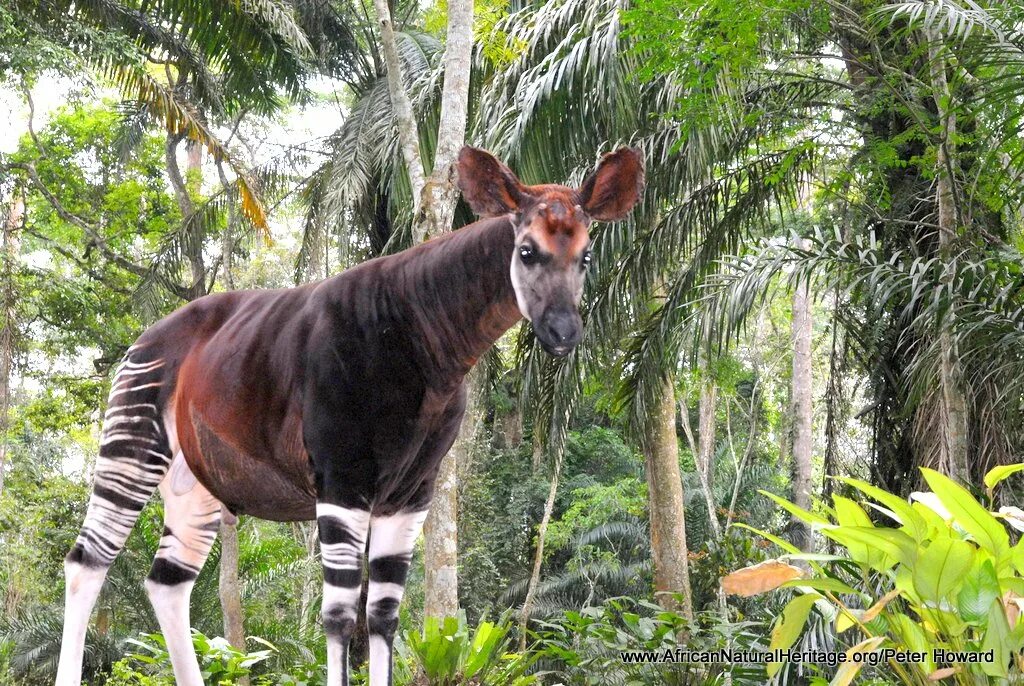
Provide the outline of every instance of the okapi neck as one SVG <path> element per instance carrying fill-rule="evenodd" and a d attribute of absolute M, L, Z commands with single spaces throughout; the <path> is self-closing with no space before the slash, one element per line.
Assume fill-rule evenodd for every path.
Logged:
<path fill-rule="evenodd" d="M 412 339 L 422 346 L 420 353 L 433 376 L 441 382 L 459 383 L 482 355 L 510 328 L 522 318 L 511 281 L 510 266 L 514 248 L 514 230 L 508 217 L 482 220 L 408 251 L 400 268 L 402 277 L 395 281 L 400 285 L 401 295 L 412 307 L 415 333 Z"/>

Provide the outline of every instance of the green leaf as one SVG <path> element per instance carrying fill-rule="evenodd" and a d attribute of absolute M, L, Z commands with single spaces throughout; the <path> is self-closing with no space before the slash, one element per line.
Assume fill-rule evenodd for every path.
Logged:
<path fill-rule="evenodd" d="M 908 650 L 925 653 L 929 672 L 934 671 L 935 666 L 932 654 L 933 643 L 927 636 L 919 623 L 904 614 L 896 614 L 891 621 L 891 625 L 895 630 L 896 635 L 902 639 L 902 643 Z"/>
<path fill-rule="evenodd" d="M 928 533 L 928 525 L 924 518 L 905 500 L 896 495 L 858 479 L 842 477 L 834 477 L 839 481 L 859 490 L 866 495 L 878 501 L 887 507 L 898 517 L 900 522 L 912 537 L 919 542 L 925 539 Z"/>
<path fill-rule="evenodd" d="M 1008 673 L 1007 666 L 1010 649 L 1010 630 L 1004 608 L 997 598 L 991 604 L 988 611 L 987 627 L 981 649 L 984 653 L 992 649 L 995 658 L 992 663 L 981 662 L 981 670 L 989 676 L 1006 678 Z"/>
<path fill-rule="evenodd" d="M 794 644 L 802 632 L 807 619 L 815 601 L 822 598 L 820 594 L 810 593 L 795 597 L 784 608 L 780 618 L 771 632 L 770 649 L 787 649 Z M 773 662 L 768 665 L 769 676 L 773 675 L 781 666 L 782 662 Z"/>
<path fill-rule="evenodd" d="M 767 532 L 742 523 L 734 523 L 732 526 L 749 530 L 770 541 L 789 553 L 796 554 L 801 554 L 800 549 L 787 541 Z"/>
<path fill-rule="evenodd" d="M 913 578 L 916 590 L 923 599 L 937 602 L 941 602 L 960 587 L 966 574 L 973 564 L 975 554 L 973 546 L 966 542 L 954 539 L 936 539 L 919 556 L 913 567 Z"/>
<path fill-rule="evenodd" d="M 851 550 L 859 546 L 867 549 L 867 558 L 872 566 L 878 569 L 892 567 L 880 558 L 879 552 L 893 560 L 911 566 L 917 554 L 917 546 L 913 539 L 902 531 L 875 527 L 831 527 L 823 529 L 822 533 Z"/>
<path fill-rule="evenodd" d="M 962 619 L 971 623 L 981 623 L 987 615 L 991 603 L 1001 595 L 999 584 L 994 567 L 990 559 L 977 557 L 971 570 L 965 578 L 957 598 L 957 606 Z"/>
<path fill-rule="evenodd" d="M 773 500 L 783 508 L 802 521 L 812 524 L 829 525 L 830 523 L 827 519 L 798 506 L 783 498 L 773 493 L 763 490 L 758 490 L 759 493 Z"/>
<path fill-rule="evenodd" d="M 852 526 L 874 528 L 873 524 L 864 510 L 854 501 L 844 497 L 837 495 L 833 497 L 837 520 L 840 526 Z"/>
<path fill-rule="evenodd" d="M 927 468 L 920 468 L 925 479 L 935 494 L 954 517 L 954 521 L 970 534 L 981 547 L 994 555 L 998 560 L 1009 550 L 1009 540 L 1007 532 L 1000 522 L 994 517 L 964 488 L 947 477 L 934 470 Z"/>
<path fill-rule="evenodd" d="M 847 594 L 865 595 L 836 578 L 824 578 L 795 579 L 781 584 L 779 588 L 796 587 L 806 587 L 822 591 L 828 591 Z"/>
<path fill-rule="evenodd" d="M 1000 465 L 993 468 L 985 474 L 983 481 L 991 496 L 991 494 L 997 484 L 1016 473 L 1024 470 L 1024 462 L 1010 465 Z"/>

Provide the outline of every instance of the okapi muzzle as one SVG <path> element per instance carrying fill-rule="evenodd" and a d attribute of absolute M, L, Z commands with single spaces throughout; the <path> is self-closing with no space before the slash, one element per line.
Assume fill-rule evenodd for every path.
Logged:
<path fill-rule="evenodd" d="M 579 311 L 586 276 L 592 261 L 589 227 L 592 221 L 614 221 L 624 218 L 640 198 L 644 183 L 643 160 L 638 150 L 622 148 L 605 156 L 579 189 L 553 184 L 529 186 L 523 184 L 508 167 L 483 150 L 467 147 L 459 155 L 459 186 L 474 211 L 482 217 L 507 215 L 512 220 L 515 237 L 515 251 L 511 258 L 510 275 L 520 313 L 532 323 L 536 338 L 546 352 L 555 356 L 565 356 L 579 344 L 583 336 L 583 321 Z"/>

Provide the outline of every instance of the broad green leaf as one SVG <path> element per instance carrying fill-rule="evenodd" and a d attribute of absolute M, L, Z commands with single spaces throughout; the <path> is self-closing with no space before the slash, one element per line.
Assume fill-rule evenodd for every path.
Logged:
<path fill-rule="evenodd" d="M 936 539 L 919 556 L 913 568 L 914 584 L 919 595 L 927 601 L 941 602 L 958 589 L 963 582 L 964 576 L 972 566 L 974 559 L 974 548 L 967 542 L 954 539 Z"/>
<path fill-rule="evenodd" d="M 825 578 L 794 579 L 781 584 L 782 588 L 791 587 L 806 587 L 822 591 L 828 591 L 846 594 L 864 595 L 862 593 L 851 587 L 847 584 L 837 579 L 825 577 Z"/>
<path fill-rule="evenodd" d="M 1010 476 L 1020 471 L 1024 470 L 1024 462 L 1010 465 L 1000 465 L 993 468 L 985 474 L 983 481 L 991 496 L 996 485 Z"/>
<path fill-rule="evenodd" d="M 837 520 L 840 526 L 850 526 L 874 528 L 874 526 L 866 512 L 854 501 L 844 497 L 836 495 L 833 499 Z"/>
<path fill-rule="evenodd" d="M 1020 540 L 1012 549 L 1012 562 L 1013 566 L 1019 574 L 1024 574 L 1024 540 Z"/>
<path fill-rule="evenodd" d="M 798 506 L 783 498 L 773 493 L 763 490 L 758 490 L 759 493 L 773 500 L 783 508 L 802 521 L 812 524 L 829 525 L 830 523 L 827 519 Z"/>
<path fill-rule="evenodd" d="M 850 611 L 844 610 L 840 610 L 836 616 L 835 625 L 836 632 L 840 634 L 857 625 L 858 621 L 856 617 Z"/>
<path fill-rule="evenodd" d="M 934 470 L 927 468 L 921 468 L 924 478 L 937 496 L 953 516 L 955 521 L 976 540 L 978 544 L 998 558 L 1002 557 L 1009 550 L 1009 537 L 1003 525 L 997 520 L 964 488 L 947 477 Z"/>
<path fill-rule="evenodd" d="M 983 672 L 990 676 L 1005 678 L 1008 674 L 1007 665 L 1009 658 L 1010 629 L 1003 606 L 998 599 L 993 601 L 989 608 L 987 626 L 981 648 L 983 652 L 993 650 L 995 660 L 991 663 L 982 662 L 980 666 Z"/>
<path fill-rule="evenodd" d="M 914 539 L 920 542 L 927 537 L 928 525 L 924 518 L 906 501 L 898 496 L 858 479 L 839 477 L 835 477 L 840 481 L 855 488 L 870 497 L 880 502 L 888 508 L 898 517 L 900 522 Z"/>
<path fill-rule="evenodd" d="M 924 652 L 926 656 L 926 662 L 929 672 L 934 671 L 935 665 L 932 655 L 934 644 L 925 633 L 920 624 L 904 614 L 896 614 L 890 624 L 902 642 L 906 649 L 917 652 Z"/>
<path fill-rule="evenodd" d="M 742 523 L 734 523 L 732 526 L 749 530 L 770 541 L 789 553 L 796 554 L 800 554 L 801 550 L 791 543 L 772 534 Z"/>
<path fill-rule="evenodd" d="M 957 608 L 962 619 L 967 622 L 974 623 L 981 623 L 985 618 L 993 600 L 1000 596 L 1000 588 L 994 567 L 991 560 L 978 557 L 967 575 L 957 597 Z"/>
<path fill-rule="evenodd" d="M 849 548 L 849 544 L 861 544 L 868 547 L 869 551 L 880 552 L 894 560 L 911 566 L 917 554 L 917 546 L 913 539 L 905 533 L 899 530 L 881 528 L 851 527 L 831 527 L 821 530 L 825 535 Z"/>
<path fill-rule="evenodd" d="M 780 618 L 771 632 L 770 649 L 777 649 L 784 650 L 790 648 L 796 641 L 802 633 L 809 614 L 816 600 L 823 598 L 819 594 L 812 593 L 796 596 L 784 608 Z M 774 675 L 782 665 L 778 662 L 768 663 L 769 676 Z"/>
<path fill-rule="evenodd" d="M 926 522 L 927 532 L 925 538 L 934 538 L 938 536 L 951 536 L 951 525 L 930 507 L 922 502 L 913 502 L 912 509 Z"/>
<path fill-rule="evenodd" d="M 867 661 L 863 660 L 854 660 L 853 656 L 856 654 L 867 654 L 873 652 L 886 640 L 885 637 L 875 637 L 864 640 L 846 651 L 847 659 L 838 669 L 829 686 L 849 686 L 853 681 L 857 674 Z"/>

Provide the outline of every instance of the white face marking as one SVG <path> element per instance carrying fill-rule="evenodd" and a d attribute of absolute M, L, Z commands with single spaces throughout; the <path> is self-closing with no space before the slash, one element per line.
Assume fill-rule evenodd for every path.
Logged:
<path fill-rule="evenodd" d="M 520 312 L 525 319 L 532 322 L 532 319 L 529 313 L 525 298 L 522 291 L 523 287 L 520 273 L 521 265 L 518 256 L 518 249 L 513 254 L 510 266 L 510 276 L 516 298 L 517 305 Z"/>

